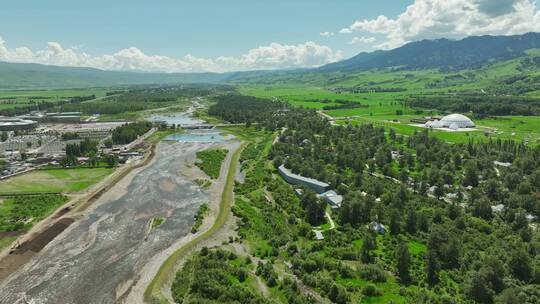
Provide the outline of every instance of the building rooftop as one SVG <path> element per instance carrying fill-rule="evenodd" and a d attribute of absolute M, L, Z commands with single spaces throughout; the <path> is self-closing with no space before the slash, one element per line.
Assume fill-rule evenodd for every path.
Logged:
<path fill-rule="evenodd" d="M 330 190 L 320 195 L 322 197 L 326 198 L 329 203 L 335 206 L 340 207 L 342 202 L 343 202 L 343 196 L 339 195 L 333 190 Z"/>
<path fill-rule="evenodd" d="M 306 177 L 296 174 L 293 173 L 283 165 L 281 165 L 278 169 L 284 174 L 290 177 L 300 180 L 325 188 L 325 187 L 329 187 L 329 184 L 319 181 L 318 180 Z"/>

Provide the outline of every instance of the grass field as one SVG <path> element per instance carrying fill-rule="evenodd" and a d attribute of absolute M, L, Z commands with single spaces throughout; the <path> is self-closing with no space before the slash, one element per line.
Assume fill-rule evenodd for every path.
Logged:
<path fill-rule="evenodd" d="M 0 193 L 24 193 L 47 192 L 51 193 L 55 192 L 68 193 L 72 193 L 81 191 L 96 183 L 101 180 L 106 176 L 113 172 L 114 168 L 78 168 L 74 169 L 63 169 L 39 170 L 17 176 L 0 182 Z"/>
<path fill-rule="evenodd" d="M 77 89 L 55 90 L 0 90 L 0 109 L 4 109 L 9 108 L 33 105 L 33 101 L 46 102 L 55 102 L 72 97 L 94 95 L 98 98 L 104 96 L 111 89 L 105 88 L 89 88 L 87 89 Z"/>
<path fill-rule="evenodd" d="M 367 123 L 392 128 L 399 134 L 410 135 L 417 131 L 425 130 L 424 128 L 412 126 L 410 120 L 430 115 L 440 115 L 437 111 L 424 111 L 420 113 L 414 109 L 403 106 L 400 102 L 411 94 L 432 94 L 438 92 L 434 90 L 428 90 L 415 87 L 404 92 L 374 93 L 347 93 L 337 94 L 323 88 L 303 86 L 292 87 L 288 86 L 254 86 L 250 87 L 241 87 L 239 90 L 241 94 L 267 98 L 276 97 L 295 106 L 310 108 L 321 109 L 326 105 L 333 105 L 333 103 L 322 103 L 315 100 L 332 100 L 340 99 L 356 101 L 365 107 L 350 109 L 330 110 L 325 113 L 338 119 L 338 123 L 345 123 L 349 122 L 354 124 Z M 464 132 L 449 132 L 431 129 L 430 134 L 448 142 L 461 143 L 467 142 L 471 139 L 476 140 L 486 140 L 490 138 L 509 139 L 528 142 L 532 144 L 540 144 L 540 117 L 534 116 L 501 116 L 474 120 L 478 127 L 478 131 Z"/>

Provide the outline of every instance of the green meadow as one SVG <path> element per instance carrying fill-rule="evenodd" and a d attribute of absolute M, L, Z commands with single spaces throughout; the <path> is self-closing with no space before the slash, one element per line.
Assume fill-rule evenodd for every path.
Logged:
<path fill-rule="evenodd" d="M 55 102 L 72 97 L 95 95 L 97 98 L 105 96 L 111 89 L 107 88 L 87 88 L 85 89 L 75 89 L 53 90 L 0 90 L 0 110 L 9 108 L 33 105 L 37 102 Z"/>
<path fill-rule="evenodd" d="M 401 92 L 367 93 L 336 93 L 321 87 L 302 86 L 298 87 L 286 86 L 261 86 L 239 87 L 240 94 L 256 96 L 263 98 L 275 98 L 288 102 L 294 106 L 309 108 L 320 109 L 328 105 L 335 105 L 334 101 L 338 99 L 354 101 L 363 106 L 358 108 L 324 111 L 329 115 L 336 118 L 339 124 L 350 123 L 354 124 L 369 123 L 394 129 L 398 134 L 410 135 L 417 131 L 425 130 L 425 128 L 414 126 L 410 119 L 443 114 L 438 111 L 412 109 L 403 105 L 402 101 L 414 94 L 436 95 L 437 90 L 429 89 L 421 90 L 419 84 L 416 88 L 410 83 L 406 83 L 413 89 Z M 432 135 L 450 142 L 461 143 L 471 140 L 508 139 L 523 141 L 533 144 L 540 144 L 540 116 L 498 116 L 479 119 L 471 117 L 478 127 L 476 131 L 464 132 L 451 132 L 436 130 L 429 130 Z M 319 102 L 327 99 L 328 103 Z M 446 93 L 439 90 L 440 95 Z M 396 86 L 395 78 L 392 82 Z M 383 81 L 382 77 L 377 80 Z"/>
<path fill-rule="evenodd" d="M 0 182 L 0 194 L 23 193 L 34 193 L 38 192 L 51 193 L 73 193 L 82 191 L 101 180 L 113 172 L 114 168 L 85 168 L 39 170 L 16 176 Z"/>

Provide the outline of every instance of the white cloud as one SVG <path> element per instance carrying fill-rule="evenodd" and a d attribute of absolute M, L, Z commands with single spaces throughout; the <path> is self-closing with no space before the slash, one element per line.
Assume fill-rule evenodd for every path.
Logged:
<path fill-rule="evenodd" d="M 536 4 L 533 0 L 415 0 L 405 11 L 394 19 L 381 15 L 374 19 L 368 19 L 357 21 L 338 32 L 343 33 L 362 32 L 382 35 L 386 37 L 386 41 L 376 47 L 383 48 L 390 48 L 397 47 L 409 42 L 423 39 L 448 38 L 461 38 L 473 35 L 502 35 L 521 34 L 534 31 L 540 31 L 540 11 Z"/>
<path fill-rule="evenodd" d="M 332 32 L 325 31 L 327 32 L 322 32 L 321 31 L 320 36 L 327 37 L 333 36 L 335 34 Z"/>
<path fill-rule="evenodd" d="M 0 61 L 36 63 L 52 65 L 86 67 L 92 67 L 107 70 L 126 70 L 156 72 L 219 72 L 268 69 L 308 67 L 314 67 L 343 59 L 342 51 L 334 51 L 329 47 L 309 41 L 301 44 L 293 45 L 288 45 L 273 43 L 267 46 L 262 46 L 249 50 L 246 54 L 236 57 L 199 58 L 188 54 L 180 58 L 173 58 L 166 56 L 148 55 L 136 47 L 132 47 L 120 50 L 116 53 L 99 56 L 91 56 L 74 48 L 63 48 L 58 42 L 48 42 L 46 49 L 34 51 L 26 47 L 10 49 L 6 45 L 4 40 L 0 36 Z"/>
<path fill-rule="evenodd" d="M 375 37 L 367 37 L 361 36 L 363 37 L 355 37 L 347 44 L 352 44 L 350 45 L 362 43 L 365 44 L 371 44 L 377 41 Z"/>

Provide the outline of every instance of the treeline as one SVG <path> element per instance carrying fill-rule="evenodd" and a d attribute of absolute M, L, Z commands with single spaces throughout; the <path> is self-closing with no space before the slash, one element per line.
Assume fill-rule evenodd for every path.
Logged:
<path fill-rule="evenodd" d="M 286 105 L 277 101 L 271 101 L 254 97 L 232 94 L 215 96 L 216 103 L 209 107 L 208 111 L 209 115 L 215 116 L 232 123 L 244 123 L 249 124 L 263 120 L 269 119 L 275 116 L 282 115 L 288 110 Z M 284 110 L 280 112 L 279 110 Z"/>
<path fill-rule="evenodd" d="M 354 101 L 337 99 L 333 102 L 337 103 L 337 105 L 327 105 L 323 107 L 323 110 L 330 110 L 347 109 L 362 108 L 366 108 L 370 106 L 366 105 L 363 105 L 358 102 Z"/>
<path fill-rule="evenodd" d="M 32 111 L 43 111 L 51 109 L 58 108 L 74 106 L 83 102 L 97 98 L 95 95 L 89 95 L 87 96 L 82 96 L 70 97 L 69 99 L 57 101 L 58 102 L 46 101 L 36 102 L 32 105 L 23 106 L 19 107 L 8 108 L 0 110 L 0 115 L 9 116 L 14 116 L 23 115 L 28 113 Z"/>
<path fill-rule="evenodd" d="M 133 141 L 150 130 L 152 127 L 152 123 L 147 121 L 140 121 L 142 122 L 137 122 L 124 125 L 113 130 L 112 135 L 112 139 L 113 143 L 118 145 L 127 144 Z"/>
<path fill-rule="evenodd" d="M 414 108 L 431 109 L 436 109 L 445 112 L 455 112 L 464 113 L 471 112 L 480 117 L 489 115 L 500 116 L 516 115 L 531 116 L 540 115 L 540 99 L 535 98 L 511 96 L 458 96 L 454 97 L 419 97 L 406 101 L 407 105 Z"/>
<path fill-rule="evenodd" d="M 160 108 L 176 104 L 180 99 L 187 98 L 206 96 L 220 92 L 227 92 L 234 89 L 228 86 L 208 85 L 192 85 L 190 86 L 170 86 L 146 87 L 136 88 L 124 91 L 119 91 L 111 92 L 105 99 L 89 103 L 73 104 L 64 104 L 57 108 L 58 111 L 66 112 L 79 111 L 89 115 L 92 114 L 119 114 L 129 112 L 135 112 L 155 108 Z"/>
<path fill-rule="evenodd" d="M 390 88 L 382 87 L 354 87 L 350 88 L 334 88 L 330 90 L 332 91 L 339 94 L 344 93 L 353 93 L 357 94 L 362 93 L 381 93 L 402 92 L 407 91 L 407 89 L 406 88 L 396 87 L 388 87 Z"/>

